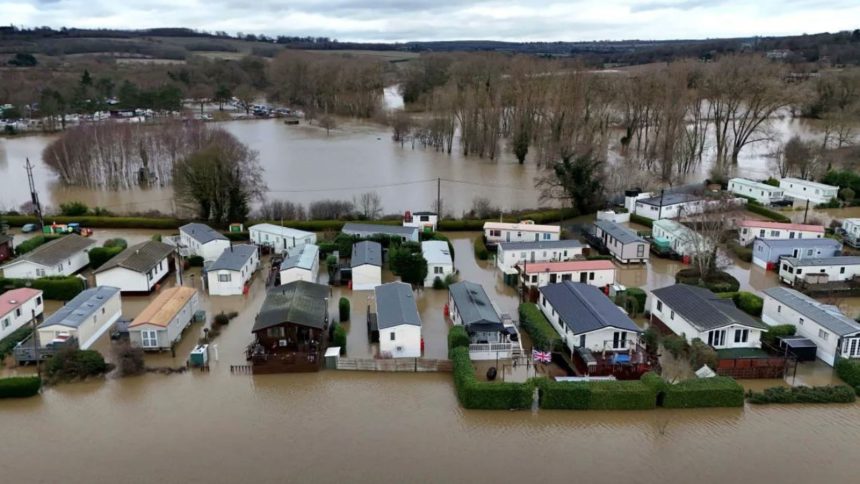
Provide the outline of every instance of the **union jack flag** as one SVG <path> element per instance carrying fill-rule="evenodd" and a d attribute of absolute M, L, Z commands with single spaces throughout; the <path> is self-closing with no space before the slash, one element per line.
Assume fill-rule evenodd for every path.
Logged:
<path fill-rule="evenodd" d="M 548 351 L 545 352 L 533 349 L 532 354 L 534 361 L 546 363 L 551 363 L 551 353 Z"/>

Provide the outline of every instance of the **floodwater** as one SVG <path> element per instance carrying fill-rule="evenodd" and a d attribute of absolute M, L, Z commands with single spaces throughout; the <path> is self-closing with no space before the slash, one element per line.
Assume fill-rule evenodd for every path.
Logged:
<path fill-rule="evenodd" d="M 470 209 L 474 198 L 487 197 L 493 205 L 506 210 L 528 209 L 540 206 L 539 192 L 533 185 L 540 171 L 531 158 L 523 165 L 518 164 L 507 147 L 503 149 L 498 160 L 462 156 L 456 147 L 451 155 L 392 142 L 390 129 L 381 125 L 355 120 L 340 120 L 338 126 L 328 134 L 322 128 L 304 123 L 298 126 L 287 126 L 277 119 L 222 122 L 218 124 L 258 152 L 271 198 L 289 200 L 304 204 L 323 199 L 351 200 L 363 193 L 371 191 L 379 193 L 385 214 L 432 209 L 437 196 L 437 179 L 445 213 L 457 216 Z M 151 210 L 174 213 L 176 209 L 171 188 L 137 189 L 119 192 L 62 186 L 54 173 L 42 163 L 42 151 L 57 135 L 29 135 L 16 137 L 0 137 L 0 209 L 15 209 L 30 199 L 24 164 L 27 157 L 34 163 L 36 183 L 43 204 L 56 208 L 60 203 L 77 200 L 119 213 L 140 212 Z M 772 140 L 747 146 L 742 153 L 736 172 L 740 176 L 764 178 L 772 174 L 770 154 L 779 143 L 797 133 L 807 139 L 815 139 L 819 131 L 809 121 L 778 117 L 771 122 Z M 402 107 L 402 100 L 393 86 L 384 91 L 384 104 L 387 110 Z M 689 177 L 691 181 L 701 181 L 709 176 L 709 165 L 705 164 Z M 615 150 L 618 143 L 615 139 L 611 144 Z"/>
<path fill-rule="evenodd" d="M 856 482 L 860 467 L 855 456 L 860 431 L 860 405 L 748 406 L 744 409 L 626 412 L 524 411 L 468 411 L 458 406 L 450 374 L 408 374 L 325 371 L 318 373 L 255 376 L 229 373 L 229 365 L 244 364 L 243 350 L 250 339 L 250 327 L 264 297 L 263 278 L 257 274 L 249 296 L 202 298 L 209 315 L 222 310 L 240 312 L 215 341 L 219 356 L 209 372 L 98 380 L 54 386 L 31 399 L 0 401 L 0 420 L 6 445 L 0 455 L 4 482 L 276 482 L 504 482 L 589 480 L 595 482 L 714 483 L 735 482 Z M 474 260 L 471 242 L 474 233 L 452 234 L 456 266 L 463 278 L 483 284 L 502 311 L 515 311 L 517 301 L 513 290 L 502 284 L 491 263 Z M 418 295 L 429 357 L 444 356 L 444 292 L 427 289 Z M 334 314 L 340 293 L 349 296 L 354 309 L 347 345 L 351 356 L 370 354 L 362 321 L 368 294 L 335 288 L 329 303 Z M 190 327 L 174 359 L 168 353 L 146 356 L 149 366 L 181 366 L 202 328 Z M 800 370 L 797 383 L 833 377 L 829 368 L 813 365 Z M 151 297 L 123 298 L 124 315 L 131 318 L 144 308 Z M 672 274 L 676 264 L 652 259 L 654 273 Z M 96 347 L 109 355 L 109 344 L 104 337 Z M 184 281 L 199 287 L 198 272 Z M 32 372 L 32 368 L 6 370 L 6 374 Z M 625 269 L 620 277 L 625 280 L 638 269 Z"/>

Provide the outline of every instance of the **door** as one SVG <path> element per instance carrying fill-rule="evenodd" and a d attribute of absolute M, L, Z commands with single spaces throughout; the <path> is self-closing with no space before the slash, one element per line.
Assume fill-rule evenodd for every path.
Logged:
<path fill-rule="evenodd" d="M 550 276 L 549 280 L 551 284 L 553 284 L 557 282 L 557 274 L 550 274 Z"/>
<path fill-rule="evenodd" d="M 530 262 L 533 263 L 535 262 L 535 251 L 531 251 L 530 254 Z"/>
<path fill-rule="evenodd" d="M 536 242 L 540 240 L 539 237 L 540 234 L 536 233 L 535 236 L 535 240 Z"/>
<path fill-rule="evenodd" d="M 584 273 L 580 273 L 580 282 L 583 283 L 587 283 L 588 279 L 588 275 L 587 272 L 582 272 Z"/>
<path fill-rule="evenodd" d="M 579 347 L 583 347 L 583 349 L 586 345 L 586 337 L 585 335 L 581 335 L 580 338 Z"/>
<path fill-rule="evenodd" d="M 510 231 L 506 231 L 506 242 L 510 242 L 511 238 L 510 235 Z"/>
<path fill-rule="evenodd" d="M 794 249 L 793 252 L 793 256 L 791 257 L 797 258 L 799 255 L 799 251 L 798 249 Z"/>

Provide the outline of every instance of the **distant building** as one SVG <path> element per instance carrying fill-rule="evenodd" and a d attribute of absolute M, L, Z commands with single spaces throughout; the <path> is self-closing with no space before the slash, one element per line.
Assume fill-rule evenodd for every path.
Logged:
<path fill-rule="evenodd" d="M 838 241 L 829 238 L 811 239 L 766 239 L 756 238 L 753 244 L 752 255 L 752 263 L 767 270 L 776 269 L 780 260 L 786 257 L 792 257 L 800 259 L 809 258 L 833 257 L 841 254 L 842 246 Z"/>
<path fill-rule="evenodd" d="M 373 241 L 360 241 L 352 245 L 351 267 L 352 277 L 352 290 L 356 291 L 361 290 L 372 290 L 382 283 L 382 267 L 383 263 L 382 254 L 382 245 Z"/>
<path fill-rule="evenodd" d="M 797 178 L 788 177 L 780 180 L 780 186 L 784 191 L 786 196 L 802 200 L 808 200 L 814 204 L 820 204 L 827 203 L 838 196 L 839 187 Z"/>
<path fill-rule="evenodd" d="M 259 265 L 259 257 L 257 245 L 242 244 L 228 247 L 215 261 L 204 266 L 204 270 L 209 294 L 214 296 L 243 295 L 246 285 L 256 271 Z"/>
<path fill-rule="evenodd" d="M 271 248 L 274 253 L 279 254 L 301 248 L 307 244 L 316 244 L 317 238 L 316 233 L 265 223 L 251 226 L 248 230 L 251 241 L 259 246 Z"/>
<path fill-rule="evenodd" d="M 4 277 L 13 278 L 34 279 L 49 276 L 68 276 L 76 273 L 89 264 L 88 250 L 95 244 L 94 240 L 85 238 L 75 234 L 70 234 L 48 242 L 2 266 Z"/>
<path fill-rule="evenodd" d="M 539 242 L 556 241 L 560 239 L 561 227 L 553 225 L 540 225 L 530 221 L 522 221 L 518 223 L 485 222 L 483 226 L 484 236 L 488 245 L 495 245 L 502 242 Z"/>
<path fill-rule="evenodd" d="M 635 214 L 652 220 L 669 219 L 675 219 L 684 216 L 692 215 L 700 213 L 704 210 L 705 203 L 702 197 L 694 194 L 680 192 L 682 193 L 666 193 L 648 198 L 641 198 L 636 200 L 633 212 Z"/>
<path fill-rule="evenodd" d="M 747 246 L 753 242 L 756 238 L 777 239 L 812 239 L 823 238 L 826 229 L 822 225 L 817 225 L 786 223 L 758 220 L 745 220 L 738 223 L 739 244 L 743 246 Z"/>
<path fill-rule="evenodd" d="M 88 349 L 120 318 L 122 310 L 120 294 L 120 289 L 115 287 L 102 286 L 85 290 L 44 320 L 37 328 L 40 346 L 44 346 L 57 342 L 64 342 L 70 339 L 77 340 L 79 349 Z"/>
<path fill-rule="evenodd" d="M 118 287 L 124 292 L 149 292 L 169 273 L 170 258 L 174 250 L 172 246 L 153 240 L 130 246 L 109 260 L 95 271 L 96 286 L 111 286 Z"/>
<path fill-rule="evenodd" d="M 765 205 L 768 205 L 774 202 L 784 200 L 785 194 L 782 188 L 743 178 L 732 178 L 728 184 L 728 191 L 740 195 L 751 198 Z"/>
<path fill-rule="evenodd" d="M 407 211 L 404 216 L 403 221 L 403 227 L 417 228 L 422 232 L 433 232 L 437 231 L 438 219 L 438 213 L 426 211 L 412 212 Z"/>
<path fill-rule="evenodd" d="M 219 257 L 231 244 L 230 240 L 225 236 L 219 232 L 204 224 L 198 223 L 190 223 L 180 227 L 180 245 L 187 250 L 188 254 L 202 257 L 206 261 L 213 261 Z"/>
<path fill-rule="evenodd" d="M 404 357 L 420 357 L 422 353 L 421 322 L 411 285 L 400 282 L 392 282 L 375 287 L 376 319 L 379 335 L 379 346 L 380 356 L 397 358 Z"/>
<path fill-rule="evenodd" d="M 346 222 L 341 231 L 345 234 L 363 238 L 367 238 L 379 235 L 398 238 L 404 241 L 408 241 L 419 242 L 419 229 L 416 227 L 409 227 L 392 225 Z"/>
<path fill-rule="evenodd" d="M 280 266 L 280 283 L 281 285 L 300 280 L 314 283 L 318 282 L 319 262 L 319 246 L 312 244 L 305 244 L 298 253 L 283 260 Z"/>
<path fill-rule="evenodd" d="M 192 323 L 195 312 L 199 309 L 199 294 L 194 288 L 179 286 L 163 290 L 129 325 L 129 339 L 132 344 L 145 350 L 168 350 L 181 340 L 183 331 Z"/>
<path fill-rule="evenodd" d="M 432 287 L 435 279 L 438 278 L 443 282 L 448 275 L 453 274 L 454 270 L 453 260 L 450 253 L 450 248 L 447 241 L 441 240 L 430 240 L 421 243 L 422 255 L 426 261 L 428 271 L 424 283 L 424 287 Z"/>

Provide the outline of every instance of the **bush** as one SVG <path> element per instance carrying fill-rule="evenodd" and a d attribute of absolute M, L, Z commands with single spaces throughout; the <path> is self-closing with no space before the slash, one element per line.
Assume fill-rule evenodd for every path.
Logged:
<path fill-rule="evenodd" d="M 834 197 L 827 202 L 818 204 L 817 203 L 814 208 L 825 209 L 841 208 L 841 203 L 838 199 Z"/>
<path fill-rule="evenodd" d="M 19 256 L 27 253 L 46 243 L 61 237 L 61 235 L 37 235 L 19 244 L 15 249 L 15 253 Z"/>
<path fill-rule="evenodd" d="M 332 346 L 340 347 L 340 354 L 342 355 L 346 354 L 347 344 L 347 333 L 346 329 L 342 324 L 338 323 L 334 323 L 332 331 Z"/>
<path fill-rule="evenodd" d="M 162 242 L 162 235 L 160 234 L 153 234 L 150 239 L 153 241 L 160 242 Z"/>
<path fill-rule="evenodd" d="M 190 267 L 203 267 L 205 261 L 204 260 L 202 256 L 194 255 L 187 257 L 187 261 Z"/>
<path fill-rule="evenodd" d="M 670 353 L 675 359 L 686 358 L 689 353 L 690 346 L 685 337 L 674 334 L 668 334 L 663 337 L 661 342 L 664 349 Z"/>
<path fill-rule="evenodd" d="M 738 308 L 750 315 L 756 317 L 761 317 L 763 306 L 763 298 L 755 294 L 744 291 L 739 291 L 732 298 L 733 301 Z"/>
<path fill-rule="evenodd" d="M 433 281 L 432 288 L 435 290 L 441 290 L 446 288 L 447 287 L 444 281 L 438 276 L 436 276 Z"/>
<path fill-rule="evenodd" d="M 124 249 L 128 247 L 128 243 L 125 239 L 121 238 L 113 238 L 105 241 L 102 247 L 109 248 L 114 248 L 118 247 Z"/>
<path fill-rule="evenodd" d="M 856 401 L 856 394 L 853 388 L 843 385 L 821 386 L 812 387 L 802 386 L 789 388 L 783 387 L 775 387 L 767 388 L 760 392 L 748 391 L 747 398 L 751 404 L 780 404 L 811 403 L 815 404 L 824 403 L 852 403 Z"/>
<path fill-rule="evenodd" d="M 453 377 L 458 399 L 463 407 L 469 409 L 486 409 L 493 410 L 526 409 L 532 406 L 534 385 L 530 381 L 525 383 L 505 383 L 479 382 L 475 377 L 474 370 L 469 355 L 468 348 L 459 347 L 452 350 L 451 355 L 453 366 Z"/>
<path fill-rule="evenodd" d="M 777 222 L 786 223 L 790 223 L 791 221 L 789 217 L 760 205 L 756 204 L 747 204 L 746 209 L 751 212 L 761 215 Z"/>
<path fill-rule="evenodd" d="M 474 243 L 474 253 L 476 258 L 480 260 L 488 260 L 490 256 L 490 252 L 487 248 L 482 235 L 475 238 Z"/>
<path fill-rule="evenodd" d="M 228 239 L 234 242 L 249 242 L 250 238 L 249 232 L 228 232 L 223 233 Z"/>
<path fill-rule="evenodd" d="M 542 350 L 552 350 L 561 345 L 561 340 L 558 334 L 545 317 L 536 304 L 530 303 L 524 303 L 519 306 L 520 325 L 528 334 L 533 344 L 534 348 Z"/>
<path fill-rule="evenodd" d="M 748 263 L 752 262 L 753 254 L 753 249 L 750 247 L 745 247 L 741 245 L 735 241 L 730 241 L 727 245 L 728 249 L 737 257 L 741 260 Z"/>
<path fill-rule="evenodd" d="M 41 378 L 32 376 L 25 376 L 21 377 L 12 377 L 0 379 L 0 399 L 9 398 L 24 398 L 37 395 L 41 387 Z"/>
<path fill-rule="evenodd" d="M 855 388 L 860 388 L 860 361 L 857 360 L 841 359 L 837 361 L 835 367 L 838 377 L 849 385 Z"/>
<path fill-rule="evenodd" d="M 350 303 L 349 299 L 345 297 L 341 297 L 338 304 L 339 314 L 339 321 L 343 322 L 350 320 Z"/>
<path fill-rule="evenodd" d="M 92 269 L 97 269 L 103 265 L 109 260 L 124 250 L 124 248 L 119 246 L 113 246 L 111 247 L 97 247 L 90 249 L 88 253 L 89 257 L 89 264 Z"/>
<path fill-rule="evenodd" d="M 455 325 L 450 328 L 448 334 L 448 345 L 449 357 L 454 349 L 462 347 L 468 349 L 471 341 L 464 326 L 460 325 Z"/>
<path fill-rule="evenodd" d="M 637 315 L 644 312 L 646 304 L 647 297 L 647 293 L 641 288 L 631 287 L 632 288 L 627 288 L 626 292 L 627 296 L 631 297 L 636 300 L 637 305 L 636 310 Z"/>
<path fill-rule="evenodd" d="M 117 375 L 121 377 L 134 376 L 143 374 L 146 370 L 143 348 L 133 346 L 126 342 L 112 345 L 113 360 L 116 364 Z"/>
<path fill-rule="evenodd" d="M 790 324 L 770 326 L 768 330 L 761 335 L 761 341 L 773 347 L 778 347 L 780 337 L 794 336 L 796 333 L 796 328 Z"/>
<path fill-rule="evenodd" d="M 698 269 L 690 267 L 691 268 L 685 268 L 678 271 L 675 276 L 675 282 L 680 284 L 699 285 L 701 278 Z"/>
<path fill-rule="evenodd" d="M 46 362 L 45 369 L 47 375 L 53 379 L 63 381 L 100 375 L 106 373 L 109 369 L 103 357 L 99 352 L 92 350 L 82 350 L 69 348 L 59 351 Z"/>
<path fill-rule="evenodd" d="M 744 403 L 744 388 L 731 377 L 714 377 L 712 378 L 694 379 L 686 380 L 674 385 L 668 385 L 663 401 L 663 407 L 668 408 L 694 408 L 717 407 L 742 407 Z"/>
<path fill-rule="evenodd" d="M 603 381 L 581 382 L 560 382 L 544 379 L 535 381 L 540 391 L 540 408 L 544 409 L 599 410 L 635 410 L 652 409 L 656 407 L 656 391 L 654 387 L 648 385 L 641 381 Z"/>
<path fill-rule="evenodd" d="M 630 214 L 630 222 L 645 226 L 649 228 L 652 228 L 654 220 L 641 216 L 637 214 Z"/>
<path fill-rule="evenodd" d="M 738 291 L 740 287 L 740 283 L 736 278 L 724 271 L 712 271 L 703 278 L 703 282 L 705 287 L 715 293 L 726 292 L 734 292 Z"/>
<path fill-rule="evenodd" d="M 591 255 L 586 256 L 586 260 L 613 260 L 614 258 L 613 256 L 609 255 L 593 254 L 589 254 Z"/>
<path fill-rule="evenodd" d="M 86 215 L 89 211 L 89 207 L 85 204 L 81 202 L 77 201 L 74 201 L 66 203 L 60 203 L 60 209 L 61 215 L 68 216 L 79 216 Z"/>
<path fill-rule="evenodd" d="M 840 199 L 846 201 L 853 201 L 857 195 L 853 189 L 847 187 L 842 189 L 838 193 Z"/>
<path fill-rule="evenodd" d="M 719 360 L 718 355 L 715 349 L 704 343 L 700 338 L 694 338 L 689 347 L 689 358 L 692 369 L 697 370 L 703 366 L 706 365 L 712 369 L 716 369 Z"/>
<path fill-rule="evenodd" d="M 662 336 L 659 330 L 656 326 L 651 325 L 643 332 L 642 337 L 646 347 L 650 352 L 656 352 L 661 342 Z"/>
<path fill-rule="evenodd" d="M 32 333 L 33 329 L 31 325 L 26 324 L 13 332 L 1 340 L 0 341 L 0 362 L 9 354 L 10 354 L 17 344 L 27 338 Z"/>
<path fill-rule="evenodd" d="M 779 180 L 773 177 L 770 177 L 762 183 L 775 187 L 779 187 L 780 185 Z"/>
<path fill-rule="evenodd" d="M 222 311 L 222 312 L 216 315 L 213 319 L 213 326 L 223 326 L 229 324 L 231 318 L 227 314 Z"/>

